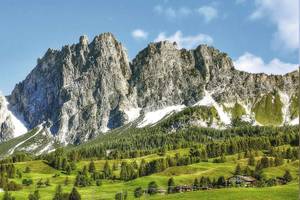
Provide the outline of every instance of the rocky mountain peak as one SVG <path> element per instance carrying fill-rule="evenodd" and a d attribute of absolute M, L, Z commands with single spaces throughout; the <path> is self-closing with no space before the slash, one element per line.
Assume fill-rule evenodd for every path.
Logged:
<path fill-rule="evenodd" d="M 87 35 L 82 35 L 84 36 L 80 36 L 79 43 L 80 45 L 84 46 L 88 46 L 89 42 L 88 37 Z"/>
<path fill-rule="evenodd" d="M 264 74 L 252 74 L 235 70 L 232 61 L 227 54 L 207 45 L 200 45 L 195 49 L 178 49 L 176 43 L 166 41 L 151 43 L 144 49 L 138 53 L 130 64 L 126 50 L 121 43 L 117 41 L 112 33 L 104 33 L 97 36 L 89 43 L 87 36 L 80 36 L 78 44 L 64 46 L 61 50 L 48 50 L 43 58 L 39 59 L 37 65 L 23 82 L 17 85 L 8 99 L 10 104 L 15 110 L 23 115 L 26 122 L 31 128 L 48 121 L 50 132 L 63 143 L 78 143 L 88 140 L 96 135 L 118 127 L 143 117 L 153 120 L 153 116 L 158 118 L 157 111 L 161 115 L 199 104 L 208 106 L 215 106 L 218 112 L 227 124 L 230 119 L 230 114 L 226 115 L 226 106 L 237 102 L 244 106 L 247 113 L 253 115 L 255 110 L 265 109 L 254 105 L 268 97 L 263 97 L 276 89 L 289 105 L 290 101 L 296 90 L 298 74 L 292 73 L 282 76 L 271 76 Z M 283 114 L 289 108 L 284 108 Z"/>

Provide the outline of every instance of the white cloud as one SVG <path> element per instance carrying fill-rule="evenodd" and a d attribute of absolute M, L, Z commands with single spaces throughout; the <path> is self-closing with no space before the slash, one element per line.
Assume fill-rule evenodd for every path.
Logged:
<path fill-rule="evenodd" d="M 272 59 L 269 63 L 265 63 L 263 59 L 248 52 L 246 52 L 235 61 L 234 60 L 234 65 L 236 69 L 253 73 L 261 73 L 263 72 L 267 74 L 284 74 L 293 71 L 297 69 L 297 64 L 285 63 L 281 61 L 277 58 Z"/>
<path fill-rule="evenodd" d="M 190 8 L 186 7 L 175 8 L 171 7 L 164 7 L 160 5 L 158 5 L 154 7 L 154 12 L 156 12 L 158 14 L 163 15 L 170 19 L 178 18 L 187 16 L 191 14 L 192 12 L 192 10 Z"/>
<path fill-rule="evenodd" d="M 200 15 L 204 17 L 205 21 L 205 22 L 209 22 L 214 19 L 217 18 L 218 14 L 218 12 L 216 8 L 209 6 L 203 6 L 199 8 L 198 7 L 197 11 Z"/>
<path fill-rule="evenodd" d="M 132 31 L 132 34 L 133 38 L 138 39 L 136 40 L 143 39 L 147 39 L 148 35 L 148 33 L 141 29 L 134 29 L 136 30 Z"/>
<path fill-rule="evenodd" d="M 294 50 L 298 50 L 299 40 L 299 17 L 298 19 L 299 9 L 298 0 L 255 0 L 256 10 L 251 14 L 250 19 L 255 20 L 265 18 L 269 19 L 272 23 L 276 25 L 277 29 L 274 34 L 273 43 L 276 48 Z"/>
<path fill-rule="evenodd" d="M 200 34 L 202 33 L 192 36 L 183 36 L 182 32 L 180 31 L 176 31 L 173 35 L 167 36 L 164 31 L 160 33 L 155 40 L 155 42 L 169 40 L 167 41 L 176 42 L 179 48 L 186 48 L 188 49 L 193 48 L 202 43 L 208 44 L 212 44 L 213 43 L 213 39 L 211 36 L 204 34 Z"/>

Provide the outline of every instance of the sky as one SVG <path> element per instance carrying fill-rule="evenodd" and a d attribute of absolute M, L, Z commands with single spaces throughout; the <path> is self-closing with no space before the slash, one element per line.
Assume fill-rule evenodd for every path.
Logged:
<path fill-rule="evenodd" d="M 81 35 L 87 35 L 91 42 L 96 35 L 105 32 L 111 32 L 126 47 L 130 60 L 149 43 L 164 40 L 176 41 L 180 48 L 192 49 L 201 44 L 208 44 L 225 52 L 232 58 L 237 69 L 254 73 L 263 72 L 270 74 L 283 74 L 297 69 L 299 44 L 299 9 L 298 0 L 181 0 L 112 0 L 108 1 L 100 0 L 28 0 L 24 1 L 18 0 L 0 0 L 0 91 L 7 96 L 17 83 L 25 79 L 28 74 L 36 65 L 37 59 L 42 57 L 48 48 L 61 49 L 62 45 L 77 43 Z"/>

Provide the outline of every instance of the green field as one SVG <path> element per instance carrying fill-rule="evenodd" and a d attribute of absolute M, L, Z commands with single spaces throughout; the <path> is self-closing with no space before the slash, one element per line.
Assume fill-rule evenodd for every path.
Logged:
<path fill-rule="evenodd" d="M 225 163 L 213 163 L 211 158 L 208 162 L 202 162 L 185 166 L 168 167 L 165 171 L 136 179 L 131 181 L 125 182 L 118 180 L 104 180 L 101 186 L 96 186 L 94 182 L 92 186 L 87 187 L 77 188 L 83 199 L 91 199 L 95 200 L 106 199 L 114 199 L 116 193 L 125 190 L 128 192 L 128 199 L 134 199 L 133 193 L 134 189 L 140 186 L 146 189 L 149 182 L 154 181 L 158 184 L 159 188 L 167 189 L 167 182 L 170 177 L 174 177 L 176 184 L 184 184 L 191 185 L 194 179 L 203 176 L 208 176 L 212 179 L 221 176 L 230 177 L 238 163 L 245 167 L 247 163 L 247 159 L 237 160 L 237 155 L 227 156 Z M 289 199 L 287 200 L 297 199 L 298 187 L 297 181 L 298 173 L 299 161 L 290 162 L 278 167 L 266 168 L 263 172 L 268 178 L 282 176 L 287 168 L 289 169 L 294 178 L 294 181 L 286 185 L 258 188 L 237 188 L 215 189 L 207 191 L 198 191 L 166 195 L 158 194 L 151 196 L 145 195 L 140 199 L 203 199 L 207 200 L 220 199 L 237 199 L 248 200 L 259 199 L 263 200 L 272 199 Z M 69 185 L 64 185 L 65 178 L 68 177 L 64 173 L 51 167 L 43 161 L 32 161 L 16 163 L 15 167 L 23 172 L 27 166 L 31 169 L 31 173 L 23 173 L 22 179 L 13 179 L 20 184 L 24 178 L 33 178 L 34 184 L 27 186 L 23 186 L 23 190 L 12 192 L 16 199 L 27 199 L 29 193 L 34 191 L 36 187 L 36 183 L 41 179 L 44 181 L 49 178 L 51 186 L 39 188 L 41 199 L 52 199 L 56 186 L 61 183 L 64 192 L 70 192 L 73 186 L 77 170 L 74 171 L 69 176 Z M 140 162 L 142 158 L 149 160 L 161 157 L 156 154 L 152 154 L 147 156 L 135 159 L 125 159 L 129 162 L 135 161 Z M 176 153 L 187 154 L 189 149 L 180 149 L 167 152 L 166 155 L 173 155 Z M 96 170 L 102 170 L 105 160 L 95 160 Z M 83 165 L 88 165 L 90 161 L 81 161 L 77 163 L 77 169 L 82 169 Z M 110 164 L 123 162 L 121 160 L 109 160 Z M 117 176 L 119 176 L 119 169 L 113 172 Z M 56 173 L 60 176 L 53 177 Z M 4 194 L 1 193 L 0 198 Z"/>

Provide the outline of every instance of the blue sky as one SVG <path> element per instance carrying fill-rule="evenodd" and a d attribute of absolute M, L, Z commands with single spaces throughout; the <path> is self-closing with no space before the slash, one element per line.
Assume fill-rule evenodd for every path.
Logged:
<path fill-rule="evenodd" d="M 16 83 L 21 82 L 36 65 L 37 58 L 42 57 L 48 48 L 60 49 L 63 45 L 77 43 L 80 35 L 86 34 L 92 40 L 94 36 L 104 32 L 112 32 L 121 43 L 127 48 L 130 60 L 151 41 L 168 40 L 176 41 L 180 47 L 193 48 L 202 43 L 207 43 L 229 54 L 238 69 L 253 72 L 262 72 L 280 74 L 294 70 L 298 61 L 299 27 L 298 0 L 217 0 L 213 1 L 203 0 L 166 0 L 162 1 L 156 0 L 149 1 L 135 0 L 113 0 L 109 1 L 83 0 L 64 1 L 60 0 L 28 0 L 24 1 L 16 0 L 1 0 L 0 5 L 0 22 L 1 26 L 0 37 L 0 90 L 5 94 L 9 94 Z"/>

